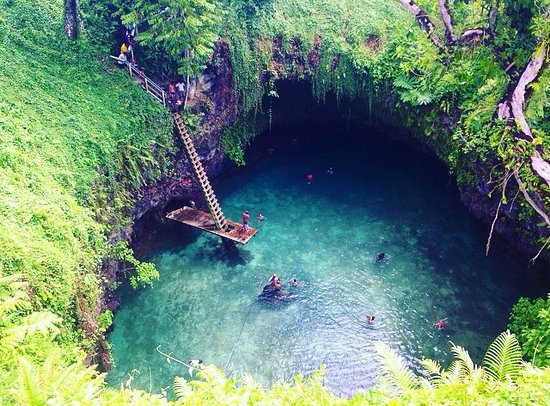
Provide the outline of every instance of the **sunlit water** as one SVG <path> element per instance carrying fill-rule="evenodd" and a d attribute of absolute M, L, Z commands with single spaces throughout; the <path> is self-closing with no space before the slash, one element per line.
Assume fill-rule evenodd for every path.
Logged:
<path fill-rule="evenodd" d="M 178 233 L 159 233 L 144 257 L 157 265 L 162 278 L 151 288 L 136 291 L 122 288 L 122 306 L 114 318 L 114 330 L 109 336 L 116 366 L 108 377 L 113 386 L 127 381 L 130 372 L 134 377 L 132 386 L 156 392 L 171 385 L 174 375 L 189 377 L 186 368 L 168 361 L 155 350 L 156 346 L 182 360 L 198 358 L 221 367 L 229 375 L 249 374 L 266 387 L 275 380 L 291 378 L 295 373 L 310 374 L 321 364 L 326 365 L 327 387 L 337 394 L 347 396 L 374 383 L 377 365 L 374 343 L 381 340 L 400 352 L 413 366 L 421 356 L 436 358 L 445 364 L 449 359 L 449 340 L 467 348 L 477 363 L 491 339 L 506 327 L 510 307 L 520 295 L 544 294 L 544 286 L 526 271 L 526 259 L 513 256 L 509 250 L 495 245 L 488 259 L 484 253 L 487 231 L 467 214 L 445 168 L 419 152 L 388 141 L 377 141 L 378 134 L 362 145 L 348 140 L 335 147 L 324 143 L 306 145 L 306 140 L 279 146 L 270 154 L 262 148 L 242 171 L 214 182 L 225 216 L 239 221 L 242 210 L 249 209 L 252 223 L 260 231 L 234 258 L 227 258 L 217 237 L 181 226 Z M 291 301 L 270 303 L 256 298 L 272 272 L 278 272 L 285 290 L 293 294 Z M 448 326 L 441 331 L 432 326 L 439 318 L 447 318 Z M 291 289 L 287 280 L 295 275 L 304 285 Z M 378 263 L 374 259 L 378 251 L 385 251 L 387 259 Z M 366 323 L 366 313 L 376 316 L 373 324 Z M 265 222 L 255 221 L 258 212 L 265 214 Z M 327 166 L 332 165 L 335 173 L 326 175 Z M 306 179 L 306 173 L 314 174 L 310 185 Z"/>

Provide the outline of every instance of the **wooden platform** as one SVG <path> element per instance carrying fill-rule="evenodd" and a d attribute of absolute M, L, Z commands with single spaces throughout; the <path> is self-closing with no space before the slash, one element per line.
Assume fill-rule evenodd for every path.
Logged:
<path fill-rule="evenodd" d="M 195 227 L 231 240 L 238 243 L 245 244 L 247 243 L 249 239 L 255 235 L 257 230 L 250 226 L 247 233 L 241 232 L 241 224 L 228 219 L 227 220 L 228 227 L 227 231 L 223 231 L 217 228 L 210 214 L 190 207 L 184 206 L 184 207 L 168 213 L 166 217 L 173 220 Z"/>

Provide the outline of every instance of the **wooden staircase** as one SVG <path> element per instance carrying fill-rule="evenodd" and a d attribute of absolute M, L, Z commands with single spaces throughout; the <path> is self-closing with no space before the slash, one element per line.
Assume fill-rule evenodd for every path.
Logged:
<path fill-rule="evenodd" d="M 216 226 L 220 230 L 227 230 L 227 222 L 221 209 L 212 187 L 207 177 L 204 169 L 191 139 L 185 128 L 183 121 L 179 113 L 176 111 L 172 113 L 174 123 L 175 123 L 186 150 L 188 156 L 191 162 L 196 177 L 200 184 L 202 192 Z"/>
<path fill-rule="evenodd" d="M 173 120 L 184 144 L 187 155 L 192 165 L 193 170 L 200 185 L 204 197 L 210 212 L 210 216 L 205 212 L 186 206 L 168 213 L 166 217 L 173 220 L 195 227 L 222 237 L 222 241 L 226 247 L 233 242 L 245 244 L 256 234 L 257 229 L 253 227 L 243 229 L 242 224 L 225 218 L 191 139 L 185 128 L 183 120 L 177 111 L 172 111 Z M 130 63 L 111 56 L 118 63 L 126 66 L 130 76 L 134 77 L 141 85 L 143 89 L 149 93 L 166 107 L 170 109 L 174 107 L 168 103 L 168 96 L 164 90 Z"/>

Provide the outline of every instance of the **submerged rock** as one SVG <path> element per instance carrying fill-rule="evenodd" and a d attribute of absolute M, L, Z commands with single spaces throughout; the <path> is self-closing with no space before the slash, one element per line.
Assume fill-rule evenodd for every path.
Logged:
<path fill-rule="evenodd" d="M 261 300 L 273 301 L 276 300 L 291 300 L 293 295 L 291 293 L 283 291 L 282 289 L 276 289 L 272 284 L 268 284 L 264 286 L 262 292 L 257 296 Z"/>

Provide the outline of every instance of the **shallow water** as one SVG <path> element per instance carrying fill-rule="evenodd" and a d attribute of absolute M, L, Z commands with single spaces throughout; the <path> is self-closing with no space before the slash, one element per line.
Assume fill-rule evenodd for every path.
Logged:
<path fill-rule="evenodd" d="M 235 257 L 227 257 L 218 238 L 180 225 L 177 232 L 162 232 L 146 251 L 146 258 L 156 263 L 162 278 L 151 288 L 140 290 L 121 289 L 123 305 L 114 318 L 114 330 L 109 336 L 116 366 L 107 378 L 113 386 L 125 382 L 133 369 L 133 387 L 156 391 L 171 385 L 174 375 L 188 377 L 186 368 L 168 362 L 155 350 L 156 346 L 182 360 L 201 358 L 206 363 L 214 363 L 231 375 L 250 374 L 266 387 L 276 379 L 288 379 L 297 373 L 310 374 L 321 364 L 326 365 L 327 387 L 337 394 L 348 396 L 359 388 L 372 386 L 376 371 L 374 341 L 385 341 L 415 366 L 420 355 L 437 359 L 445 364 L 449 359 L 449 340 L 467 348 L 478 363 L 491 339 L 506 327 L 510 307 L 520 295 L 544 294 L 544 285 L 531 274 L 526 275 L 527 261 L 495 243 L 489 258 L 484 253 L 487 230 L 474 220 L 459 202 L 456 190 L 445 168 L 417 151 L 381 139 L 382 134 L 371 134 L 370 142 L 357 143 L 349 139 L 336 147 L 318 140 L 314 146 L 303 140 L 277 145 L 272 154 L 266 153 L 266 142 L 240 171 L 217 181 L 214 185 L 226 216 L 238 221 L 244 208 L 251 212 L 251 224 L 260 231 Z M 283 282 L 283 289 L 292 294 L 291 301 L 263 302 L 256 297 L 272 272 L 277 272 Z M 438 331 L 432 323 L 446 316 L 448 327 Z M 287 281 L 294 275 L 304 284 L 292 289 Z M 377 263 L 374 258 L 379 250 L 387 253 L 387 259 Z M 368 325 L 365 313 L 376 315 L 375 323 Z M 254 219 L 260 211 L 267 219 L 260 223 Z M 325 174 L 328 165 L 334 166 L 334 174 Z M 310 185 L 306 179 L 306 173 L 314 174 Z"/>

